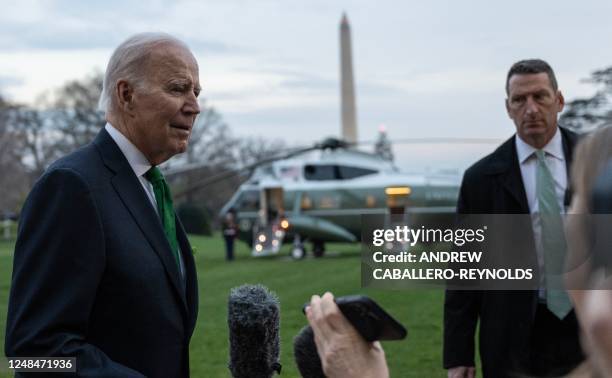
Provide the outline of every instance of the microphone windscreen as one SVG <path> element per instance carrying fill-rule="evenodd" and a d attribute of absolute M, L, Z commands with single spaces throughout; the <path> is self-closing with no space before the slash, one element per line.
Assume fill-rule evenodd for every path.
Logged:
<path fill-rule="evenodd" d="M 321 362 L 314 339 L 314 334 L 312 328 L 309 326 L 304 326 L 293 340 L 294 354 L 294 359 L 300 373 L 303 378 L 325 378 Z"/>
<path fill-rule="evenodd" d="M 229 368 L 234 378 L 267 378 L 272 376 L 274 371 L 280 372 L 279 354 L 280 350 L 279 333 L 280 311 L 277 296 L 262 285 L 243 285 L 231 290 L 228 302 L 228 319 L 230 350 L 230 357 Z"/>

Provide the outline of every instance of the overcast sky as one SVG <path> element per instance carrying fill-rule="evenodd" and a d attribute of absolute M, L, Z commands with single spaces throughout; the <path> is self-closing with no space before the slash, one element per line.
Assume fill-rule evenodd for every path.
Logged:
<path fill-rule="evenodd" d="M 199 61 L 203 95 L 223 116 L 235 135 L 256 135 L 284 139 L 290 144 L 302 144 L 340 133 L 339 93 L 339 22 L 343 11 L 347 12 L 351 24 L 360 140 L 375 140 L 378 126 L 384 123 L 391 139 L 414 137 L 492 137 L 504 139 L 513 133 L 514 126 L 507 117 L 503 103 L 505 74 L 512 63 L 519 59 L 537 57 L 548 60 L 555 70 L 566 100 L 588 95 L 595 89 L 583 80 L 594 70 L 612 65 L 612 1 L 573 1 L 405 1 L 256 0 L 92 1 L 3 1 L 0 16 L 0 93 L 15 101 L 33 103 L 41 92 L 104 69 L 113 48 L 130 35 L 141 31 L 166 31 L 186 41 Z M 395 146 L 400 167 L 411 170 L 414 161 L 420 166 L 462 168 L 496 146 L 405 146 Z"/>

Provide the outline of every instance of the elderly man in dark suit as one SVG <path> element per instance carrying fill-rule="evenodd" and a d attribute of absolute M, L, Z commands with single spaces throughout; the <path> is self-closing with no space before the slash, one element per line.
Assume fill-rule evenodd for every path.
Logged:
<path fill-rule="evenodd" d="M 75 356 L 78 376 L 121 377 L 185 377 L 189 375 L 189 341 L 194 329 L 198 306 L 197 281 L 192 251 L 182 226 L 174 212 L 168 187 L 157 166 L 177 154 L 185 151 L 194 121 L 200 110 L 197 99 L 200 89 L 197 62 L 185 44 L 170 35 L 145 32 L 129 38 L 114 51 L 106 71 L 100 104 L 106 115 L 107 123 L 92 143 L 55 162 L 36 183 L 23 208 L 15 254 L 6 333 L 6 355 L 11 356 Z"/>
<path fill-rule="evenodd" d="M 516 126 L 517 133 L 491 154 L 476 163 L 465 172 L 460 192 L 457 209 L 458 214 L 531 214 L 531 221 L 523 235 L 536 257 L 540 278 L 546 275 L 546 264 L 554 253 L 562 256 L 565 245 L 562 230 L 549 225 L 549 219 L 559 219 L 569 201 L 568 170 L 577 136 L 569 131 L 557 126 L 557 115 L 563 109 L 564 101 L 552 69 L 545 61 L 536 59 L 517 62 L 509 70 L 506 81 L 506 110 Z M 558 376 L 566 373 L 584 358 L 579 344 L 577 320 L 565 290 L 546 289 L 546 282 L 541 282 L 538 290 L 508 291 L 463 291 L 447 290 L 444 309 L 444 366 L 448 371 L 448 377 L 475 377 L 474 344 L 476 325 L 480 322 L 480 353 L 484 377 L 508 377 L 516 373 L 540 376 Z M 507 244 L 513 244 L 510 236 Z"/>

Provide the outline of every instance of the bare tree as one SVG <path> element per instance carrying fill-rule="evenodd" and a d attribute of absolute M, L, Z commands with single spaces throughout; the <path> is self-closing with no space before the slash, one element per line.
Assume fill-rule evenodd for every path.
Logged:
<path fill-rule="evenodd" d="M 200 104 L 201 112 L 195 122 L 187 152 L 182 158 L 176 159 L 171 163 L 173 167 L 186 167 L 185 171 L 173 179 L 174 186 L 179 193 L 191 188 L 204 178 L 224 170 L 231 169 L 235 164 L 235 151 L 237 140 L 232 136 L 228 126 L 214 107 L 208 105 L 204 99 Z M 215 212 L 227 198 L 227 192 L 235 188 L 235 183 L 225 182 L 230 186 L 221 190 L 217 188 L 213 191 L 206 190 L 188 191 L 184 197 L 177 200 L 180 202 L 199 203 L 211 213 Z"/>
<path fill-rule="evenodd" d="M 58 132 L 53 129 L 53 125 L 49 115 L 50 111 L 41 110 L 24 106 L 18 105 L 11 107 L 8 113 L 8 118 L 12 129 L 19 135 L 20 145 L 22 149 L 20 152 L 21 160 L 28 166 L 32 181 L 41 175 L 50 164 L 64 154 L 59 144 L 60 136 Z"/>
<path fill-rule="evenodd" d="M 29 185 L 56 159 L 93 140 L 105 122 L 103 114 L 97 110 L 97 106 L 102 84 L 102 74 L 95 74 L 83 79 L 70 81 L 55 91 L 45 93 L 39 97 L 36 107 L 9 105 L 2 102 L 4 119 L 0 125 L 0 169 L 4 172 L 21 172 L 31 177 Z M 170 177 L 175 193 L 194 186 L 204 178 L 243 167 L 274 155 L 286 146 L 280 141 L 262 137 L 240 138 L 234 137 L 218 111 L 203 100 L 201 104 L 201 113 L 196 120 L 187 153 L 167 164 L 175 168 L 185 167 L 184 172 Z M 178 202 L 187 202 L 196 204 L 207 209 L 209 214 L 215 214 L 236 190 L 245 177 L 235 175 L 214 184 L 214 187 L 207 187 L 194 191 L 181 198 L 177 198 Z M 4 148 L 9 144 L 13 149 Z"/>
<path fill-rule="evenodd" d="M 49 108 L 52 110 L 49 114 L 54 124 L 53 128 L 61 133 L 61 138 L 58 142 L 59 147 L 64 153 L 68 153 L 92 141 L 105 123 L 104 115 L 98 109 L 98 102 L 101 92 L 103 79 L 102 74 L 98 73 L 80 80 L 74 80 L 67 83 L 61 87 L 55 92 L 54 100 Z"/>
<path fill-rule="evenodd" d="M 202 101 L 201 106 L 201 112 L 195 123 L 188 150 L 182 159 L 174 159 L 172 168 L 184 169 L 183 173 L 175 175 L 173 181 L 174 193 L 186 193 L 175 200 L 179 203 L 201 204 L 212 215 L 216 214 L 244 180 L 247 176 L 228 174 L 224 179 L 205 186 L 199 186 L 200 183 L 221 173 L 230 173 L 239 170 L 243 167 L 277 154 L 279 150 L 284 149 L 284 143 L 278 140 L 272 140 L 261 137 L 239 138 L 232 135 L 229 127 L 215 108 Z"/>
<path fill-rule="evenodd" d="M 208 106 L 205 100 L 202 100 L 200 106 L 201 112 L 196 120 L 190 142 L 190 147 L 187 153 L 187 164 L 202 162 L 211 167 L 224 167 L 232 165 L 235 162 L 232 153 L 235 140 L 231 135 L 228 125 L 223 121 L 222 117 L 213 106 Z"/>
<path fill-rule="evenodd" d="M 0 97 L 0 194 L 0 218 L 7 213 L 18 212 L 20 206 L 24 199 L 29 186 L 27 171 L 22 161 L 22 135 L 10 125 L 10 114 L 12 106 Z"/>
<path fill-rule="evenodd" d="M 276 156 L 281 152 L 287 148 L 286 144 L 280 139 L 275 139 L 259 137 L 246 137 L 241 139 L 237 151 L 239 166 L 245 166 L 257 163 L 257 162 Z"/>
<path fill-rule="evenodd" d="M 604 69 L 593 72 L 590 78 L 584 80 L 596 85 L 598 89 L 594 95 L 588 98 L 582 98 L 576 99 L 567 103 L 564 111 L 560 118 L 560 123 L 570 128 L 580 132 L 586 132 L 591 131 L 603 125 L 612 123 L 612 66 Z"/>
<path fill-rule="evenodd" d="M 21 157 L 25 164 L 29 167 L 32 178 L 38 178 L 50 164 L 62 156 L 91 141 L 104 124 L 104 117 L 97 109 L 97 102 L 101 89 L 101 75 L 95 75 L 81 80 L 77 80 L 69 82 L 53 92 L 46 92 L 38 96 L 35 107 L 20 105 L 13 105 L 8 108 L 8 122 L 21 138 Z"/>

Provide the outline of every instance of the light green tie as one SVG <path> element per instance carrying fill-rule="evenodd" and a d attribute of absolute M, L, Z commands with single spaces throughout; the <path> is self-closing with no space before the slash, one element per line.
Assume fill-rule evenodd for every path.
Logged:
<path fill-rule="evenodd" d="M 547 308 L 561 320 L 570 312 L 572 306 L 569 297 L 563 287 L 563 276 L 567 246 L 562 224 L 561 209 L 556 194 L 554 180 L 545 160 L 545 152 L 537 149 L 536 154 L 538 161 L 536 179 L 536 188 L 541 224 L 541 235 L 544 258 Z"/>

